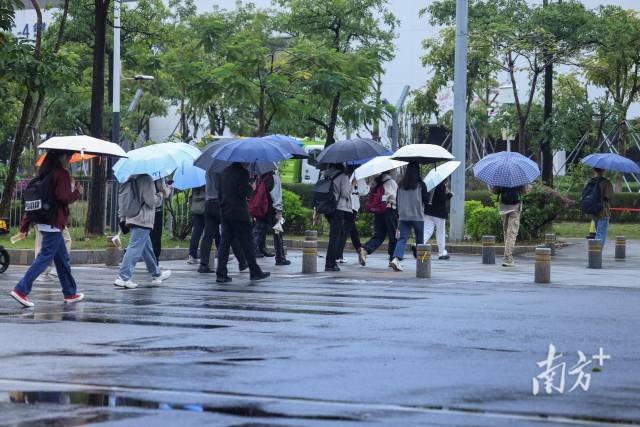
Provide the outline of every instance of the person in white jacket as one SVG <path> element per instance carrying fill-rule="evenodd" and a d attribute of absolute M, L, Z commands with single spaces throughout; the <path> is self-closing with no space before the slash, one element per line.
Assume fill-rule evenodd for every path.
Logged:
<path fill-rule="evenodd" d="M 340 247 L 341 249 L 337 259 L 338 263 L 346 263 L 347 261 L 344 257 L 344 249 L 347 240 L 350 236 L 353 248 L 357 252 L 359 252 L 362 245 L 360 240 L 359 231 L 356 224 L 357 216 L 361 206 L 360 197 L 368 194 L 369 189 L 368 185 L 364 179 L 358 180 L 355 179 L 354 168 L 347 172 L 351 172 L 350 178 L 352 185 L 351 199 L 352 211 L 350 214 L 345 215 L 345 230 L 343 236 L 343 241 Z"/>

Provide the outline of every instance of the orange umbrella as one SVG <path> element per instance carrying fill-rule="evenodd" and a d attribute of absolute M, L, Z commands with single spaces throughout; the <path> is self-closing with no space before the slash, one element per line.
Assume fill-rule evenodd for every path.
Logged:
<path fill-rule="evenodd" d="M 97 157 L 96 155 L 88 154 L 74 153 L 70 159 L 70 163 L 77 163 L 79 162 Z M 39 168 L 42 164 L 46 155 L 47 154 L 42 154 L 36 162 L 35 165 Z"/>

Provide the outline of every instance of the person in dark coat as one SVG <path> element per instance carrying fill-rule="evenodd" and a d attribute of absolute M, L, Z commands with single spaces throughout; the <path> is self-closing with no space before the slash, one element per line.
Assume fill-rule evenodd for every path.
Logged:
<path fill-rule="evenodd" d="M 241 163 L 235 162 L 220 175 L 219 197 L 220 203 L 220 210 L 222 221 L 222 228 L 220 245 L 218 253 L 218 267 L 216 271 L 217 282 L 226 283 L 232 280 L 228 275 L 227 266 L 231 244 L 236 237 L 249 265 L 251 280 L 261 280 L 269 277 L 270 273 L 262 271 L 256 261 L 252 233 L 252 220 L 249 213 L 247 200 L 253 190 L 250 184 L 250 176 L 248 170 L 249 163 Z"/>
<path fill-rule="evenodd" d="M 452 195 L 446 188 L 447 179 L 433 189 L 429 194 L 429 198 L 425 207 L 424 224 L 424 242 L 428 242 L 435 229 L 440 260 L 447 260 L 450 258 L 446 249 L 446 242 L 445 238 L 446 230 L 446 222 L 449 212 L 449 201 Z"/>

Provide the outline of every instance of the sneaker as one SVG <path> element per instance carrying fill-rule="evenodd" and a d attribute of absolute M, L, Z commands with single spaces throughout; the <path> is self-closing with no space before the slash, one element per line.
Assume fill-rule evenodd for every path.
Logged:
<path fill-rule="evenodd" d="M 210 269 L 208 266 L 200 265 L 197 271 L 199 272 L 197 273 L 215 273 L 215 270 Z"/>
<path fill-rule="evenodd" d="M 35 282 L 40 283 L 47 283 L 51 281 L 51 278 L 47 275 L 43 273 L 36 278 Z"/>
<path fill-rule="evenodd" d="M 71 296 L 65 297 L 64 298 L 64 302 L 67 303 L 74 303 L 83 300 L 85 295 L 82 293 L 78 293 Z"/>
<path fill-rule="evenodd" d="M 187 264 L 193 265 L 198 264 L 199 264 L 200 260 L 196 258 L 189 255 L 187 260 Z"/>
<path fill-rule="evenodd" d="M 34 303 L 28 300 L 27 296 L 15 290 L 11 290 L 10 294 L 13 298 L 25 307 L 30 308 L 30 307 L 34 307 Z"/>
<path fill-rule="evenodd" d="M 399 259 L 398 258 L 394 258 L 389 264 L 390 267 L 394 270 L 400 272 L 398 271 L 403 271 L 403 269 Z"/>
<path fill-rule="evenodd" d="M 362 247 L 358 249 L 358 255 L 359 263 L 363 266 L 367 265 L 366 264 L 366 262 L 367 252 L 365 248 Z"/>
<path fill-rule="evenodd" d="M 161 270 L 161 275 L 156 277 L 153 277 L 152 282 L 153 285 L 158 285 L 162 284 L 162 282 L 170 277 L 172 273 L 171 270 L 163 270 L 162 272 Z"/>
<path fill-rule="evenodd" d="M 449 260 L 450 258 L 451 257 L 447 254 L 448 255 L 443 255 L 439 256 L 439 258 L 437 259 L 442 260 Z"/>
<path fill-rule="evenodd" d="M 114 286 L 129 289 L 133 289 L 137 287 L 139 285 L 129 280 L 124 280 L 119 277 L 113 282 Z"/>
<path fill-rule="evenodd" d="M 218 283 L 228 283 L 232 281 L 232 278 L 228 276 L 217 276 L 216 281 Z"/>
<path fill-rule="evenodd" d="M 325 272 L 337 272 L 341 271 L 339 267 L 340 266 L 335 265 L 333 266 L 326 266 L 325 268 Z"/>
<path fill-rule="evenodd" d="M 348 263 L 348 260 L 344 258 L 340 258 L 342 259 L 337 259 L 336 261 L 341 264 L 345 264 Z"/>
<path fill-rule="evenodd" d="M 58 274 L 56 269 L 53 269 L 49 271 L 47 275 L 50 277 L 57 278 L 58 278 Z"/>
<path fill-rule="evenodd" d="M 283 266 L 290 265 L 291 263 L 291 261 L 289 260 L 279 260 L 281 261 L 276 261 L 276 266 Z"/>
<path fill-rule="evenodd" d="M 514 267 L 515 265 L 516 264 L 512 261 L 504 261 L 502 264 L 503 267 Z"/>
<path fill-rule="evenodd" d="M 256 281 L 263 280 L 269 277 L 270 277 L 270 272 L 262 272 L 256 275 L 251 275 L 250 278 L 251 281 Z"/>
<path fill-rule="evenodd" d="M 239 265 L 239 271 L 242 272 L 246 271 L 249 267 L 249 265 L 247 264 L 241 264 L 243 265 Z"/>

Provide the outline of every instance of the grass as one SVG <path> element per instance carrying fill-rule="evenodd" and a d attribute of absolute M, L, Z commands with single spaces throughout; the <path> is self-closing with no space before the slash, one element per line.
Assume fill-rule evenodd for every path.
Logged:
<path fill-rule="evenodd" d="M 589 232 L 590 223 L 566 222 L 554 223 L 553 230 L 557 235 L 559 237 L 573 237 L 584 238 Z M 616 236 L 624 236 L 628 239 L 640 239 L 640 224 L 626 223 L 623 224 L 609 223 L 608 234 L 609 238 L 613 238 Z"/>

